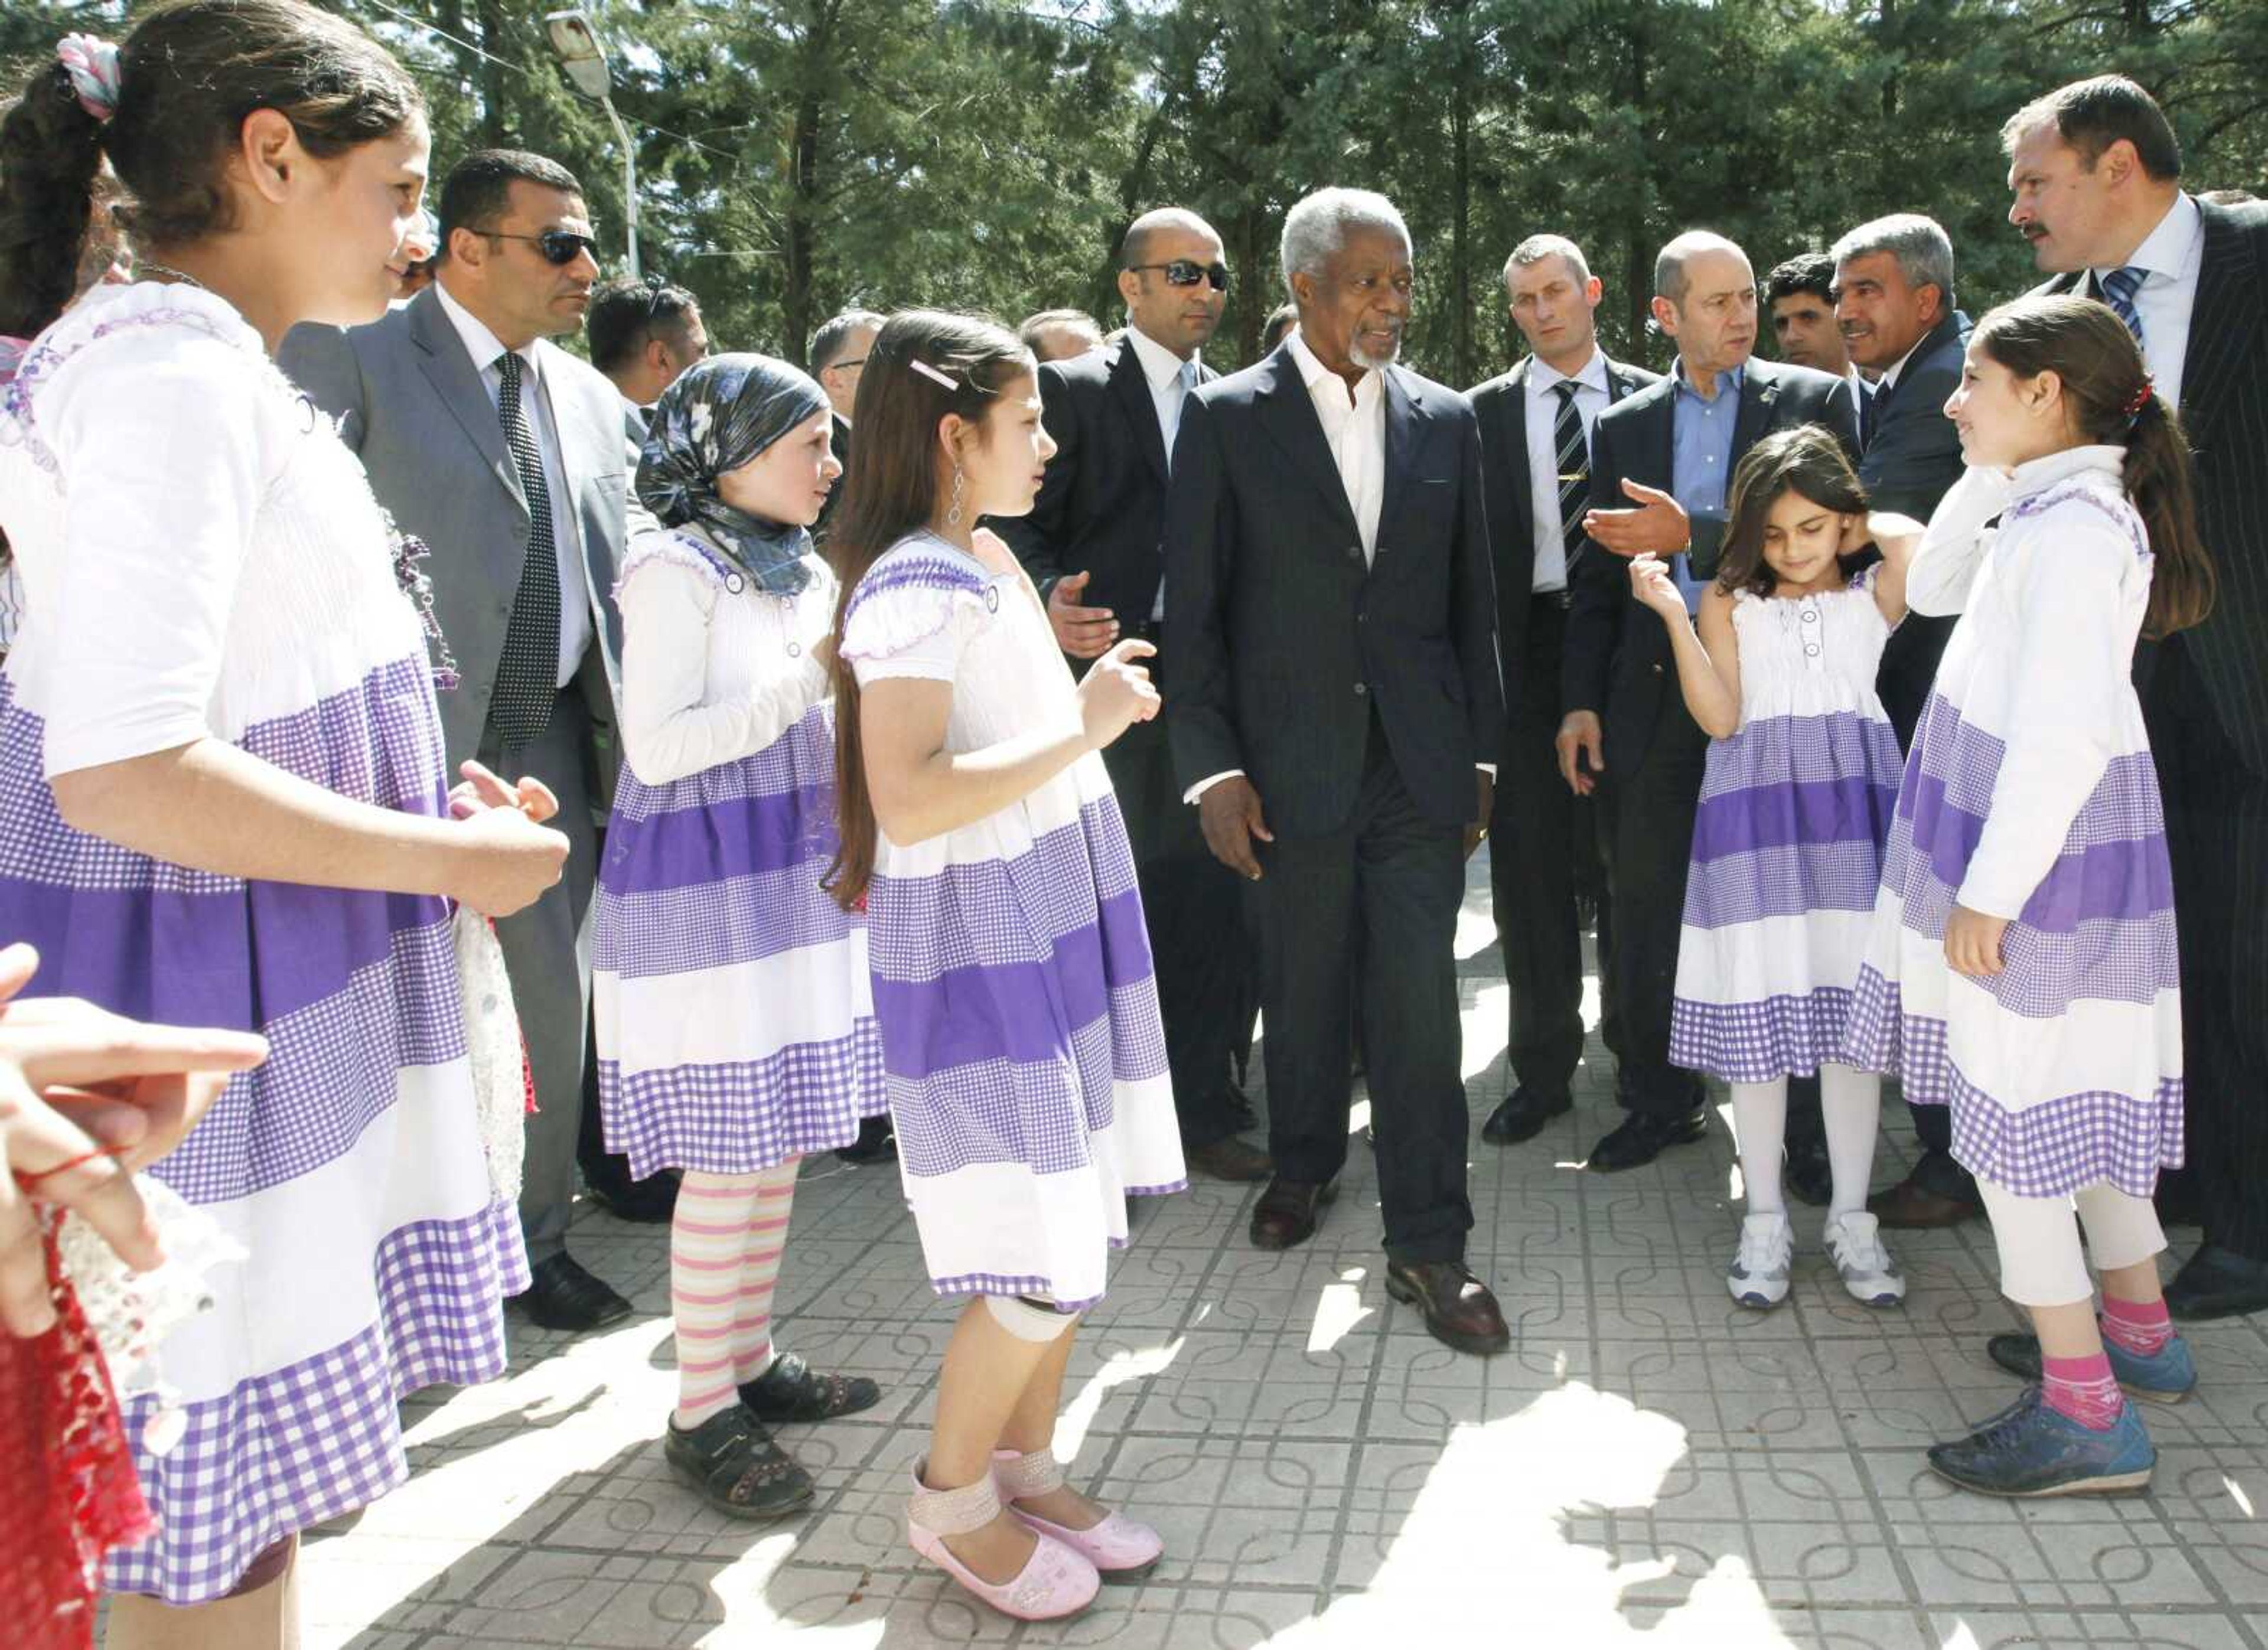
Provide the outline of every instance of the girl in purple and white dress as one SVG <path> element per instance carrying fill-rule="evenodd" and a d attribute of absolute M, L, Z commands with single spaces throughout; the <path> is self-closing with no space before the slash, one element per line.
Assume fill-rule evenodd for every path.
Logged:
<path fill-rule="evenodd" d="M 1012 335 L 985 321 L 911 312 L 880 328 L 859 385 L 851 469 L 831 541 L 846 588 L 837 666 L 842 856 L 834 890 L 846 903 L 866 898 L 875 1003 L 905 1185 L 935 1289 L 968 1299 L 945 1355 L 931 1451 L 914 1473 L 909 1534 L 917 1551 L 996 1609 L 1032 1620 L 1083 1609 L 1101 1581 L 1145 1574 L 1162 1550 L 1156 1532 L 1109 1512 L 1071 1489 L 1050 1447 L 1077 1315 L 1103 1295 L 1108 1252 L 1126 1241 L 1128 1196 L 1176 1190 L 1185 1180 L 1146 934 L 1124 827 L 1098 752 L 1160 703 L 1138 661 L 1149 645 L 1123 642 L 1074 684 L 1029 578 L 980 517 L 1027 512 L 1054 446 L 1041 426 L 1035 362 Z"/>
<path fill-rule="evenodd" d="M 2138 635 L 2161 637 L 2198 622 L 2212 602 L 2212 572 L 2195 526 L 2190 455 L 2174 416 L 2154 395 L 2133 335 L 2110 308 L 2089 299 L 2041 296 L 2003 306 L 1975 328 L 1961 386 L 1948 402 L 1970 469 L 1940 505 L 1909 574 L 1915 611 L 1958 614 L 1900 792 L 1872 939 L 1848 1033 L 1852 1057 L 1902 1075 L 1909 1100 L 1951 1106 L 1954 1154 L 1977 1175 L 1999 1250 L 2004 1292 L 2029 1311 L 2036 1336 L 1994 1337 L 1990 1356 L 2035 1385 L 1972 1437 L 1931 1449 L 1931 1465 L 1964 1488 L 2016 1497 L 2139 1490 L 2149 1482 L 2155 1450 L 2121 1390 L 2164 1401 L 2188 1396 L 2195 1369 L 2170 1324 L 2155 1267 L 2165 1241 L 2151 1201 L 2160 1168 L 2181 1162 L 2183 1059 L 2176 924 L 2159 787 L 2131 670 Z M 2099 1326 L 2088 1260 L 2103 1277 Z"/>
<path fill-rule="evenodd" d="M 759 355 L 707 357 L 677 378 L 655 405 L 636 485 L 663 527 L 636 538 L 622 564 L 618 596 L 624 623 L 622 772 L 599 880 L 593 958 L 600 1090 L 608 1141 L 640 1179 L 669 1167 L 685 1170 L 672 1225 L 671 1278 L 680 1394 L 663 1445 L 669 1465 L 714 1507 L 736 1518 L 775 1517 L 809 1501 L 813 1481 L 770 1436 L 771 1423 L 823 1420 L 870 1407 L 880 1393 L 872 1381 L 821 1374 L 775 1348 L 770 1314 L 802 1155 L 850 1144 L 863 1116 L 886 1110 L 863 928 L 821 886 L 835 852 L 831 657 L 836 586 L 808 534 L 838 474 L 825 392 L 800 371 Z"/>
<path fill-rule="evenodd" d="M 1671 1056 L 1675 1063 L 1730 1084 L 1748 1210 L 1727 1282 L 1734 1301 L 1757 1309 L 1778 1306 L 1788 1293 L 1793 1239 L 1781 1177 L 1789 1077 L 1818 1073 L 1833 1182 L 1823 1239 L 1846 1290 L 1868 1306 L 1902 1301 L 1905 1283 L 1865 1207 L 1879 1119 L 1879 1077 L 1841 1061 L 1842 1037 L 1871 916 L 1899 770 L 1898 743 L 1874 687 L 1889 631 L 1904 615 L 1903 560 L 1919 524 L 1867 513 L 1865 495 L 1833 435 L 1811 425 L 1764 438 L 1744 457 L 1732 479 L 1723 561 L 1693 620 L 1665 568 L 1651 556 L 1632 564 L 1633 593 L 1668 625 L 1687 707 L 1712 738 L 1695 825 L 1673 1004 Z M 1845 558 L 1874 538 L 1883 540 L 1884 561 L 1852 574 Z"/>
<path fill-rule="evenodd" d="M 384 313 L 391 259 L 418 210 L 430 143 L 415 83 L 350 24 L 292 0 L 193 0 L 147 12 L 119 49 L 74 36 L 8 114 L 0 151 L 0 332 L 39 331 L 0 407 L 0 518 L 26 585 L 26 615 L 0 681 L 0 926 L 39 947 L 38 992 L 77 995 L 134 1018 L 258 1030 L 272 1050 L 152 1172 L 247 1251 L 210 1277 L 214 1308 L 167 1337 L 158 1353 L 180 1404 L 153 1427 L 154 1398 L 134 1399 L 126 1417 L 158 1534 L 109 1561 L 111 1646 L 266 1646 L 297 1639 L 291 1570 L 298 1531 L 367 1504 L 407 1476 L 397 1402 L 418 1386 L 490 1380 L 504 1369 L 501 1297 L 526 1285 L 517 1222 L 483 1161 L 448 901 L 505 915 L 557 880 L 567 840 L 534 823 L 549 799 L 481 776 L 455 799 L 446 781 L 426 637 L 384 519 L 354 458 L 270 362 L 294 322 L 361 323 Z M 99 290 L 55 320 L 70 293 L 93 174 L 106 155 L 126 188 L 143 281 Z"/>

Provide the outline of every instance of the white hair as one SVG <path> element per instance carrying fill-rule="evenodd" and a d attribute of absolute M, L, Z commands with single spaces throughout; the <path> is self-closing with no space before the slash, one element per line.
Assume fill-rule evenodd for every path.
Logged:
<path fill-rule="evenodd" d="M 1329 259 L 1343 248 L 1350 229 L 1373 229 L 1393 232 L 1406 247 L 1415 246 L 1404 220 L 1388 197 L 1373 191 L 1328 187 L 1305 196 L 1287 212 L 1282 233 L 1280 256 L 1287 291 L 1293 274 L 1320 276 Z"/>

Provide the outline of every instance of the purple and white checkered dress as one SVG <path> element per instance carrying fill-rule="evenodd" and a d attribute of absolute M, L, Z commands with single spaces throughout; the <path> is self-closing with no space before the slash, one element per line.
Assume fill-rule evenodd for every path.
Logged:
<path fill-rule="evenodd" d="M 1741 593 L 1733 607 L 1742 690 L 1742 724 L 1732 736 L 1712 742 L 1694 833 L 1678 955 L 1670 1050 L 1674 1063 L 1732 1081 L 1756 1082 L 1815 1072 L 1821 1060 L 1836 1060 L 1871 924 L 1884 843 L 1896 793 L 1901 761 L 1895 734 L 1874 690 L 1875 675 L 1888 633 L 1867 569 L 1843 590 L 1792 600 Z"/>
<path fill-rule="evenodd" d="M 1018 801 L 975 823 L 917 844 L 880 841 L 868 902 L 873 993 L 904 1181 L 934 1286 L 942 1294 L 1020 1293 L 1080 1308 L 1103 1296 L 1108 1250 L 1126 1241 L 1126 1197 L 1179 1190 L 1186 1182 L 1147 936 L 1124 826 L 1101 757 L 1091 752 Z M 1035 591 L 997 538 L 979 535 L 990 565 L 925 533 L 903 541 L 874 563 L 851 597 L 842 647 L 862 684 L 911 676 L 952 683 L 947 748 L 963 753 L 1077 720 L 1074 687 Z"/>
<path fill-rule="evenodd" d="M 837 584 L 815 556 L 803 592 L 781 596 L 759 590 L 697 530 L 642 534 L 624 559 L 618 597 L 624 621 L 623 764 L 600 873 L 593 946 L 597 1041 L 607 1140 L 642 1177 L 666 1167 L 740 1175 L 855 1140 L 860 1117 L 886 1110 L 880 1040 L 873 1020 L 864 925 L 820 887 L 836 853 L 834 733 L 829 674 L 813 650 L 831 630 Z"/>
<path fill-rule="evenodd" d="M 500 1299 L 527 1277 L 513 1208 L 494 1199 L 481 1150 L 447 908 L 437 899 L 243 880 L 165 864 L 68 828 L 57 814 L 51 777 L 214 737 L 344 797 L 424 817 L 444 813 L 443 748 L 421 622 L 397 584 L 387 527 L 355 458 L 267 360 L 259 338 L 223 301 L 190 288 L 143 284 L 99 290 L 40 339 L 0 404 L 0 513 L 29 590 L 26 619 L 0 681 L 0 933 L 40 947 L 35 993 L 75 993 L 136 1018 L 260 1030 L 273 1050 L 262 1069 L 238 1078 L 186 1142 L 152 1171 L 243 1245 L 250 1257 L 210 1278 L 217 1306 L 165 1341 L 162 1373 L 187 1401 L 187 1434 L 163 1455 L 140 1446 L 149 1401 L 130 1403 L 127 1422 L 159 1534 L 110 1559 L 105 1585 L 191 1604 L 226 1594 L 254 1556 L 283 1537 L 373 1500 L 407 1476 L 396 1402 L 415 1388 L 493 1379 L 505 1364 Z"/>
<path fill-rule="evenodd" d="M 2019 468 L 2012 483 L 1974 471 L 1940 508 L 1931 538 L 1978 492 L 2001 491 L 1965 519 L 1999 506 L 2000 527 L 1926 544 L 1912 571 L 1917 611 L 1961 610 L 1899 793 L 1873 935 L 1849 1027 L 1847 1050 L 1856 1063 L 1901 1074 L 1909 1100 L 1952 1106 L 1954 1155 L 1979 1175 L 2021 1196 L 2058 1196 L 2103 1182 L 2142 1198 L 2182 1156 L 2183 1058 L 2175 916 L 2160 794 L 2130 665 L 2148 598 L 2153 564 L 2145 528 L 2122 490 L 2120 448 L 2084 446 Z M 2000 976 L 1975 979 L 1951 972 L 1941 950 L 1946 922 L 1954 904 L 2007 920 Z"/>

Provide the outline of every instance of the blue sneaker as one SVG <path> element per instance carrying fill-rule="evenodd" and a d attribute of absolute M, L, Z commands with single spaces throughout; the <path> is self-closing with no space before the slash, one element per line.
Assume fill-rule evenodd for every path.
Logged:
<path fill-rule="evenodd" d="M 2038 1386 L 2033 1386 L 2010 1408 L 1966 1440 L 1931 1447 L 1926 1455 L 1931 1468 L 1954 1484 L 1977 1492 L 2016 1499 L 2075 1494 L 2122 1494 L 2146 1491 L 2154 1467 L 2155 1451 L 2132 1404 L 2124 1405 L 2116 1424 L 2104 1433 L 2092 1430 L 2045 1405 Z"/>
<path fill-rule="evenodd" d="M 2133 1353 L 2106 1339 L 2103 1345 L 2114 1376 L 2128 1396 L 2147 1402 L 2167 1404 L 2182 1403 L 2192 1395 L 2198 1381 L 2194 1361 L 2184 1340 L 2177 1334 L 2155 1355 Z M 1991 1337 L 1986 1349 L 1994 1364 L 2028 1381 L 2036 1383 L 2042 1379 L 2042 1359 L 2036 1337 L 2007 1333 Z"/>

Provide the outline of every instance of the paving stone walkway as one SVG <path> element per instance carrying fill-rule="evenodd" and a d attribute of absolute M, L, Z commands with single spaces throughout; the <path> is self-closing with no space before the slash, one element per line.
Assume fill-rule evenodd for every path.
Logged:
<path fill-rule="evenodd" d="M 655 1442 L 674 1396 L 665 1231 L 582 1213 L 574 1251 L 635 1300 L 637 1315 L 614 1332 L 572 1341 L 515 1324 L 510 1380 L 414 1403 L 409 1485 L 306 1550 L 310 1644 L 390 1650 L 474 1646 L 920 1646 L 975 1643 L 1189 1650 L 1612 1646 L 1968 1650 L 2020 1645 L 2268 1650 L 2268 1330 L 2246 1321 L 2194 1335 L 2202 1387 L 2192 1403 L 2149 1415 L 2161 1455 L 2149 1498 L 2020 1506 L 1959 1495 L 1926 1473 L 1920 1447 L 2004 1405 L 2014 1389 L 1984 1358 L 1984 1337 L 2010 1325 L 1982 1227 L 1905 1238 L 1910 1305 L 1885 1315 L 1849 1301 L 1816 1245 L 1820 1212 L 1797 1209 L 1798 1272 L 1792 1300 L 1767 1316 L 1734 1307 L 1719 1280 L 1737 1221 L 1727 1107 L 1705 1143 L 1612 1178 L 1578 1167 L 1613 1109 L 1595 1046 L 1572 1116 L 1508 1153 L 1478 1143 L 1478 1123 L 1503 1092 L 1506 997 L 1476 860 L 1461 932 L 1466 1069 L 1474 1121 L 1472 1262 L 1497 1287 L 1516 1334 L 1513 1352 L 1486 1362 L 1450 1354 L 1383 1293 L 1373 1166 L 1356 1139 L 1344 1192 L 1314 1243 L 1277 1256 L 1243 1241 L 1250 1192 L 1211 1183 L 1137 1206 L 1134 1241 L 1076 1349 L 1058 1446 L 1084 1486 L 1162 1528 L 1170 1555 L 1155 1576 L 1064 1625 L 1022 1628 L 977 1609 L 903 1545 L 903 1493 L 929 1418 L 949 1311 L 930 1293 L 893 1169 L 812 1164 L 800 1187 L 781 1302 L 788 1344 L 819 1365 L 880 1378 L 886 1401 L 865 1416 L 784 1434 L 821 1484 L 813 1512 L 783 1526 L 741 1526 L 702 1508 L 666 1474 Z M 1912 1151 L 1902 1106 L 1887 1105 L 1878 1180 L 1895 1180 Z"/>

